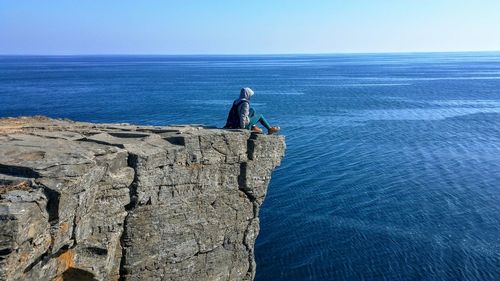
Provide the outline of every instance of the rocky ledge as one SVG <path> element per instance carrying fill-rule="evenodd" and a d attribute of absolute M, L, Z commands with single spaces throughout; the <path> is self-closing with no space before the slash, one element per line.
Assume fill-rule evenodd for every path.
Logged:
<path fill-rule="evenodd" d="M 254 244 L 259 228 L 259 209 L 265 196 L 273 169 L 280 163 L 285 147 L 283 136 L 252 135 L 247 131 L 218 129 L 199 126 L 138 126 L 126 124 L 94 124 L 51 119 L 43 117 L 0 118 L 0 280 L 252 280 L 255 273 Z"/>

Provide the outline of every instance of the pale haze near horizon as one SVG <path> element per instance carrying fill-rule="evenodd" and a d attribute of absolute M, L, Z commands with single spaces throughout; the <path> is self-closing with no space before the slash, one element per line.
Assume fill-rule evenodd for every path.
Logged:
<path fill-rule="evenodd" d="M 459 1 L 445 0 L 370 0 L 338 1 L 334 0 L 300 1 L 293 0 L 263 1 L 200 1 L 72 1 L 0 0 L 0 54 L 76 55 L 81 54 L 252 54 L 394 52 L 500 51 L 500 0 Z"/>

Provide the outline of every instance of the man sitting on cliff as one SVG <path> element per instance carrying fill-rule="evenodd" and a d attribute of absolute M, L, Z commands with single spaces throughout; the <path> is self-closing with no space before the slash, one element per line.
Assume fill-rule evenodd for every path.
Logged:
<path fill-rule="evenodd" d="M 250 107 L 250 98 L 254 93 L 252 89 L 248 88 L 242 88 L 240 91 L 240 97 L 234 101 L 228 116 L 226 124 L 223 128 L 234 129 L 248 129 L 255 133 L 262 133 L 262 129 L 257 127 L 257 123 L 261 124 L 268 130 L 268 134 L 272 134 L 280 130 L 280 127 L 274 126 L 271 127 L 263 115 L 256 113 L 254 109 Z"/>

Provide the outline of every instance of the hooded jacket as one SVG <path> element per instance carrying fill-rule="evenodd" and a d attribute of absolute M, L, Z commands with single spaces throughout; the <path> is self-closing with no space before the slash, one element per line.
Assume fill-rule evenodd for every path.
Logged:
<path fill-rule="evenodd" d="M 240 97 L 236 100 L 234 102 L 235 104 L 240 102 L 241 103 L 238 108 L 238 113 L 240 117 L 240 128 L 246 128 L 246 127 L 250 122 L 250 115 L 249 117 L 250 111 L 250 97 L 254 94 L 253 90 L 247 87 L 246 88 L 242 88 L 240 91 Z M 241 102 L 242 101 L 247 101 L 245 102 Z"/>

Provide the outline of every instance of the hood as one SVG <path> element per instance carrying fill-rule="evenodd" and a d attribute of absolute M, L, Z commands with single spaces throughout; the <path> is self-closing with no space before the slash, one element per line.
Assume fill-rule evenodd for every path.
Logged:
<path fill-rule="evenodd" d="M 249 100 L 250 98 L 254 93 L 254 92 L 251 88 L 245 87 L 240 90 L 240 95 L 239 99 L 244 99 Z"/>

